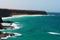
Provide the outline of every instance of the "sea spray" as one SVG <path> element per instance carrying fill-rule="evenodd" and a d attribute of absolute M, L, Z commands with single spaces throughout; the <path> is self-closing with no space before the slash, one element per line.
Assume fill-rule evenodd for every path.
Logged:
<path fill-rule="evenodd" d="M 20 29 L 20 27 L 18 27 L 14 22 L 11 26 L 15 27 L 12 29 Z"/>
<path fill-rule="evenodd" d="M 9 35 L 5 37 L 1 37 L 1 39 L 6 39 L 11 38 L 9 37 L 15 38 L 19 36 L 22 36 L 22 34 L 16 33 L 7 32 L 3 32 L 3 33 L 7 33 L 14 34 L 14 36 L 11 36 Z"/>
<path fill-rule="evenodd" d="M 10 31 L 10 30 L 13 30 L 13 31 L 21 28 L 18 22 L 15 22 L 10 24 L 8 23 L 2 23 L 2 25 L 4 25 L 4 26 L 8 26 L 8 28 L 7 29 L 2 29 L 2 30 L 0 30 L 1 31 L 7 30 Z M 1 37 L 0 39 L 7 39 L 9 38 L 12 37 L 12 38 L 16 38 L 17 36 L 22 36 L 22 34 L 19 33 L 12 33 L 12 34 L 15 34 L 14 36 L 10 36 L 9 34 L 8 36 L 5 37 Z M 11 32 L 7 32 L 7 33 L 11 33 Z M 3 32 L 3 33 L 6 33 L 6 32 Z M 13 27 L 12 29 L 11 27 Z M 12 26 L 10 27 L 10 26 Z M 9 25 L 10 25 L 10 26 Z M 18 26 L 19 25 L 19 26 Z"/>

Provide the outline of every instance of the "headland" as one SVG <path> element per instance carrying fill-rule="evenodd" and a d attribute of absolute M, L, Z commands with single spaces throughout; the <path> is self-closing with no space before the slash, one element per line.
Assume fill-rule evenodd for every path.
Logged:
<path fill-rule="evenodd" d="M 11 9 L 0 9 L 0 17 L 8 17 L 14 15 L 47 15 L 47 12 L 46 11 L 34 10 L 23 10 Z"/>

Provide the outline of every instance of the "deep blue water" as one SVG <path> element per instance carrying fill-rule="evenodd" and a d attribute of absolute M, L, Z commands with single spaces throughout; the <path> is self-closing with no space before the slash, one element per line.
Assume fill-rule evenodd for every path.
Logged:
<path fill-rule="evenodd" d="M 22 27 L 20 29 L 14 30 L 4 30 L 7 31 L 12 32 L 21 33 L 23 35 L 15 38 L 9 38 L 6 40 L 60 40 L 60 15 L 59 17 L 57 13 L 57 15 L 53 14 L 56 16 L 28 16 L 24 17 L 12 18 L 4 19 L 7 20 L 14 21 L 15 22 L 19 22 L 17 23 L 19 27 Z M 56 33 L 58 34 L 51 34 L 47 32 L 51 32 Z"/>

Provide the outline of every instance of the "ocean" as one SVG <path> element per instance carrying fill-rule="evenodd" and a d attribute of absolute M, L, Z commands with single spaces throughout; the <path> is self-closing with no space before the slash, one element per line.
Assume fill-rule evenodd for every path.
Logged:
<path fill-rule="evenodd" d="M 23 35 L 18 37 L 12 37 L 5 40 L 60 40 L 60 16 L 55 14 L 52 15 L 48 16 L 31 16 L 17 17 L 4 19 L 2 20 L 6 20 L 7 22 L 7 20 L 15 22 L 18 26 L 19 27 L 21 28 L 14 30 L 4 30 L 4 32 L 8 32 L 19 33 Z"/>

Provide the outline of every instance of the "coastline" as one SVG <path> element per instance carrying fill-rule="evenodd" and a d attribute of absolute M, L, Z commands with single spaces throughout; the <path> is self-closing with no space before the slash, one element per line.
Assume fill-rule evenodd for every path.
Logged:
<path fill-rule="evenodd" d="M 13 15 L 48 15 L 46 11 L 42 10 L 44 11 L 40 10 L 19 10 L 15 9 L 17 10 L 11 9 L 0 9 L 0 16 L 3 17 L 9 17 Z"/>
<path fill-rule="evenodd" d="M 2 19 L 14 18 L 22 17 L 31 16 L 52 16 L 50 15 L 13 15 L 9 17 L 2 17 Z M 53 14 L 53 16 L 54 16 L 54 15 Z"/>

